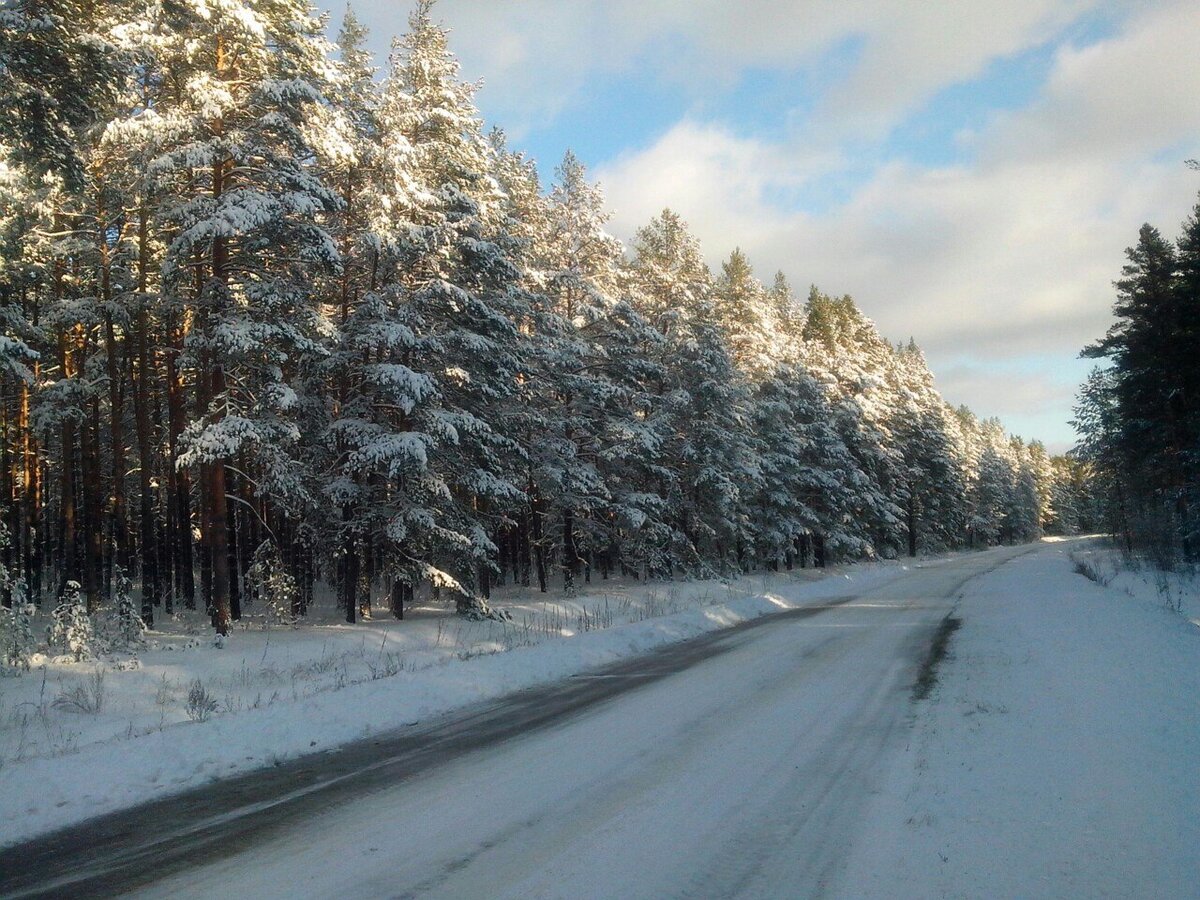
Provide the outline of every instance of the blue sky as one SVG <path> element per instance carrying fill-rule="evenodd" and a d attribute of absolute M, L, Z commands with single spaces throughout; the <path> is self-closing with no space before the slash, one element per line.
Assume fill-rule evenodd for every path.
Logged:
<path fill-rule="evenodd" d="M 1075 387 L 1088 370 L 1077 350 L 1105 330 L 1123 250 L 1146 220 L 1173 235 L 1195 202 L 1200 179 L 1182 160 L 1200 155 L 1200 3 L 1169 0 L 956 0 L 952 3 L 856 0 L 440 0 L 434 13 L 449 29 L 466 78 L 485 81 L 477 99 L 485 117 L 537 160 L 546 180 L 567 147 L 586 162 L 609 196 L 612 232 L 624 238 L 666 205 L 680 212 L 698 234 L 712 265 L 741 245 L 765 280 L 782 268 L 801 294 L 813 282 L 828 292 L 852 294 L 888 337 L 914 337 L 924 347 L 944 396 L 1061 451 L 1071 445 L 1070 410 Z M 370 26 L 381 60 L 392 34 L 404 30 L 410 6 L 405 0 L 356 0 L 355 11 Z M 342 2 L 324 5 L 339 19 Z"/>

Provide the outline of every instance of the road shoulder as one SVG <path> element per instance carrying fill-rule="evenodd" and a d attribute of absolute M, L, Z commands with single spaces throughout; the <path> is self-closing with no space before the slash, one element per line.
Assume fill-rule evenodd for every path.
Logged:
<path fill-rule="evenodd" d="M 910 745 L 891 773 L 844 871 L 845 895 L 887 897 L 1187 896 L 1194 892 L 1200 859 L 1200 780 L 1195 778 L 1195 760 L 1200 754 L 1200 630 L 1168 611 L 1095 584 L 1074 572 L 1067 545 L 1051 546 L 970 583 L 955 613 L 962 619 L 929 700 L 917 702 Z"/>

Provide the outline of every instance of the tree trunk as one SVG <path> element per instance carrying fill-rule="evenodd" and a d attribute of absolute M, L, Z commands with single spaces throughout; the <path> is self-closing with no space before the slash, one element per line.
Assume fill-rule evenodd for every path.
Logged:
<path fill-rule="evenodd" d="M 81 582 L 82 578 L 78 567 L 75 483 L 76 425 L 69 415 L 61 423 L 60 496 L 61 513 L 60 524 L 60 553 L 63 565 L 57 593 L 62 595 L 67 581 Z M 73 377 L 71 352 L 66 334 L 60 334 L 59 341 L 61 373 L 64 378 Z"/>
<path fill-rule="evenodd" d="M 80 444 L 81 454 L 84 538 L 85 553 L 84 560 L 84 586 L 88 613 L 94 613 L 101 604 L 101 588 L 103 557 L 103 539 L 101 485 L 101 468 L 99 454 L 100 415 L 98 397 L 93 396 L 90 403 L 89 421 L 84 423 L 80 430 L 81 439 Z"/>
<path fill-rule="evenodd" d="M 229 573 L 230 615 L 232 620 L 238 621 L 242 618 L 241 593 L 240 543 L 242 539 L 239 529 L 242 518 L 242 504 L 236 501 L 232 508 L 227 511 L 228 521 L 227 533 L 228 537 L 228 555 L 226 561 Z M 227 503 L 229 497 L 240 499 L 240 478 L 236 473 L 226 469 L 226 483 Z"/>
<path fill-rule="evenodd" d="M 166 354 L 168 428 L 168 448 L 170 457 L 167 466 L 168 502 L 173 508 L 174 537 L 172 544 L 177 593 L 181 596 L 187 609 L 196 609 L 191 496 L 190 476 L 187 469 L 176 469 L 179 439 L 185 426 L 185 394 L 177 361 L 183 345 L 183 327 L 171 327 L 171 345 Z M 205 585 L 205 597 L 209 596 Z"/>
<path fill-rule="evenodd" d="M 344 545 L 343 574 L 343 601 L 345 605 L 346 622 L 351 623 L 356 622 L 360 614 L 358 597 L 358 585 L 360 569 L 359 550 L 353 538 L 349 536 Z"/>
<path fill-rule="evenodd" d="M 400 578 L 396 578 L 393 582 L 390 593 L 391 612 L 396 619 L 403 620 L 405 605 L 412 602 L 412 588 L 408 583 Z"/>
<path fill-rule="evenodd" d="M 531 557 L 530 526 L 530 516 L 527 509 L 521 513 L 518 529 L 517 539 L 519 544 L 518 551 L 518 563 L 520 567 L 519 583 L 524 587 L 530 586 L 530 580 L 532 565 Z"/>
<path fill-rule="evenodd" d="M 105 330 L 110 410 L 109 434 L 111 449 L 112 511 L 112 526 L 117 565 L 127 574 L 131 571 L 125 488 L 125 473 L 126 469 L 124 435 L 122 418 L 123 408 L 121 385 L 121 372 L 118 361 L 117 345 L 114 326 L 111 315 L 105 315 Z"/>
<path fill-rule="evenodd" d="M 916 557 L 917 553 L 917 523 L 916 502 L 914 497 L 910 496 L 906 508 L 908 551 L 910 557 Z"/>
<path fill-rule="evenodd" d="M 153 607 L 160 590 L 155 539 L 152 475 L 155 459 L 151 441 L 149 393 L 151 380 L 149 342 L 150 332 L 147 291 L 149 258 L 148 213 L 144 207 L 139 212 L 138 239 L 138 305 L 136 317 L 136 349 L 137 363 L 133 398 L 139 462 L 138 480 L 139 490 L 139 519 L 142 595 L 141 613 L 144 623 L 150 628 L 153 624 Z"/>
<path fill-rule="evenodd" d="M 564 582 L 564 590 L 570 593 L 574 588 L 575 580 L 579 572 L 579 562 L 575 544 L 574 531 L 574 518 L 573 511 L 569 506 L 564 509 L 562 524 L 563 546 L 563 559 L 562 563 Z"/>
<path fill-rule="evenodd" d="M 38 469 L 36 458 L 36 449 L 29 420 L 30 404 L 29 385 L 22 384 L 21 390 L 18 426 L 22 444 L 22 502 L 23 524 L 21 540 L 22 552 L 21 569 L 29 587 L 31 599 L 37 595 L 35 588 L 40 579 L 35 579 L 34 568 L 36 563 L 35 542 L 38 529 L 38 515 L 40 508 Z"/>
<path fill-rule="evenodd" d="M 547 593 L 547 576 L 542 536 L 542 527 L 543 515 L 541 509 L 541 501 L 536 496 L 532 502 L 531 525 L 532 541 L 536 562 L 536 571 L 540 593 Z"/>

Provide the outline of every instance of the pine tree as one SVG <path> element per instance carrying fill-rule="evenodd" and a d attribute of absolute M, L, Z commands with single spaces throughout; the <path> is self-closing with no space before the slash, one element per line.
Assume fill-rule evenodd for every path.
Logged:
<path fill-rule="evenodd" d="M 119 0 L 98 4 L 81 0 L 40 0 L 6 4 L 0 11 L 0 141 L 7 146 L 15 163 L 28 169 L 35 179 L 50 172 L 72 187 L 82 183 L 84 166 L 76 142 L 79 132 L 94 122 L 98 109 L 103 107 L 126 62 L 111 41 L 110 18 L 132 4 Z"/>
<path fill-rule="evenodd" d="M 1172 426 L 1180 447 L 1179 463 L 1183 484 L 1180 494 L 1181 538 L 1185 554 L 1193 561 L 1200 557 L 1200 519 L 1195 512 L 1200 506 L 1200 367 L 1194 363 L 1200 356 L 1200 200 L 1198 200 L 1177 241 L 1178 277 L 1176 282 L 1174 307 L 1176 316 L 1167 365 L 1176 375 L 1175 392 L 1171 399 Z"/>
<path fill-rule="evenodd" d="M 349 390 L 330 437 L 342 445 L 341 478 L 332 485 L 346 523 L 344 545 L 353 546 L 356 534 L 385 533 L 385 568 L 402 596 L 424 582 L 453 590 L 461 614 L 484 615 L 496 547 L 490 538 L 504 509 L 523 498 L 514 480 L 520 453 L 517 443 L 496 429 L 516 394 L 522 341 L 517 325 L 527 302 L 519 287 L 519 272 L 508 259 L 510 239 L 499 226 L 499 193 L 490 177 L 491 157 L 472 99 L 473 87 L 458 81 L 458 65 L 446 48 L 446 34 L 430 19 L 430 4 L 419 4 L 410 21 L 410 33 L 397 42 L 374 118 L 381 143 L 401 150 L 372 173 L 371 189 L 391 208 L 391 219 L 380 216 L 366 248 L 372 254 L 370 283 L 344 324 L 342 357 L 352 368 L 342 377 Z M 359 566 L 349 548 L 344 558 L 353 571 Z M 343 584 L 356 585 L 356 574 L 343 574 Z M 383 520 L 373 527 L 359 513 Z"/>
<path fill-rule="evenodd" d="M 1084 356 L 1110 359 L 1113 366 L 1112 394 L 1117 410 L 1116 448 L 1133 494 L 1145 498 L 1161 496 L 1166 507 L 1131 510 L 1142 523 L 1134 527 L 1149 538 L 1164 515 L 1173 521 L 1174 538 L 1151 538 L 1164 562 L 1169 562 L 1170 544 L 1178 542 L 1186 559 L 1196 554 L 1191 503 L 1196 479 L 1192 462 L 1200 432 L 1196 432 L 1193 407 L 1195 326 L 1191 319 L 1197 304 L 1188 292 L 1194 277 L 1180 278 L 1180 261 L 1174 246 L 1162 237 L 1156 228 L 1143 224 L 1137 245 L 1125 251 L 1128 260 L 1116 285 L 1118 295 L 1113 310 L 1117 321 L 1102 340 L 1084 349 Z M 1196 227 L 1193 223 L 1186 231 L 1181 247 L 1191 260 Z"/>
<path fill-rule="evenodd" d="M 547 388 L 537 399 L 550 439 L 542 443 L 534 459 L 531 481 L 537 485 L 537 527 L 545 544 L 559 559 L 566 590 L 571 591 L 582 572 L 585 555 L 605 545 L 603 530 L 597 526 L 612 498 L 601 467 L 613 408 L 621 403 L 606 348 L 620 327 L 612 318 L 619 304 L 622 247 L 602 228 L 607 217 L 599 190 L 587 181 L 583 165 L 568 151 L 557 171 L 547 218 L 547 237 L 542 268 L 549 311 L 557 320 L 545 359 Z"/>
<path fill-rule="evenodd" d="M 961 501 L 966 488 L 954 438 L 958 423 L 934 388 L 932 375 L 919 348 L 910 340 L 909 344 L 898 349 L 892 374 L 894 403 L 890 416 L 890 426 L 903 458 L 904 516 L 909 556 L 917 556 L 918 549 L 934 552 L 955 546 L 961 541 L 965 529 L 964 512 Z"/>
<path fill-rule="evenodd" d="M 902 453 L 891 432 L 890 412 L 898 404 L 888 387 L 888 374 L 894 365 L 894 349 L 878 335 L 873 324 L 859 311 L 850 297 L 833 298 L 813 288 L 806 303 L 804 331 L 807 351 L 807 363 L 829 392 L 833 426 L 849 451 L 862 475 L 851 501 L 852 519 L 859 539 L 870 553 L 895 553 L 906 542 L 903 509 L 908 500 L 904 479 Z"/>
<path fill-rule="evenodd" d="M 189 310 L 193 325 L 186 337 L 183 364 L 194 374 L 196 416 L 181 436 L 178 465 L 199 469 L 208 565 L 204 568 L 215 629 L 223 635 L 235 613 L 241 562 L 231 551 L 230 465 L 239 463 L 253 470 L 254 491 L 292 509 L 309 501 L 309 489 L 304 469 L 288 451 L 299 436 L 294 420 L 301 402 L 293 385 L 307 360 L 323 354 L 319 336 L 325 326 L 311 290 L 313 273 L 338 267 L 339 253 L 318 220 L 337 207 L 337 197 L 313 175 L 306 161 L 313 154 L 304 127 L 322 100 L 326 46 L 303 0 L 246 3 L 235 9 L 214 0 L 196 0 L 162 9 L 160 24 L 172 37 L 161 53 L 164 79 L 185 88 L 163 103 L 169 139 L 150 168 L 155 179 L 178 186 L 163 213 L 173 233 L 163 264 L 164 290 L 169 300 Z"/>
<path fill-rule="evenodd" d="M 132 583 L 126 574 L 118 567 L 114 573 L 113 582 L 113 597 L 116 607 L 113 617 L 113 648 L 129 652 L 144 644 L 145 625 L 133 597 Z"/>
<path fill-rule="evenodd" d="M 8 588 L 11 606 L 0 606 L 0 645 L 3 654 L 0 660 L 4 666 L 17 672 L 28 671 L 31 666 L 31 658 L 36 648 L 32 625 L 35 608 L 29 601 L 26 586 L 23 578 L 17 578 Z"/>
<path fill-rule="evenodd" d="M 95 639 L 92 624 L 85 607 L 81 592 L 81 587 L 78 582 L 68 581 L 58 604 L 52 612 L 51 621 L 47 629 L 47 641 L 50 647 L 61 647 L 73 656 L 77 662 L 93 655 Z"/>
<path fill-rule="evenodd" d="M 297 620 L 297 614 L 300 604 L 300 593 L 295 578 L 288 572 L 278 548 L 273 540 L 265 540 L 254 552 L 250 566 L 247 571 L 247 595 L 250 602 L 262 605 L 267 623 L 279 625 L 294 625 Z"/>

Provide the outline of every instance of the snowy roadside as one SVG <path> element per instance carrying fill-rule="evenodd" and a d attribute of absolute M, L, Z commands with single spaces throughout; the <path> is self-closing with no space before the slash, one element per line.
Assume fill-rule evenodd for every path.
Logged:
<path fill-rule="evenodd" d="M 1200 573 L 1166 572 L 1137 561 L 1129 562 L 1108 540 L 1095 540 L 1073 549 L 1071 556 L 1075 563 L 1091 580 L 1136 599 L 1147 602 L 1157 602 L 1182 615 L 1194 624 L 1200 627 Z"/>
<path fill-rule="evenodd" d="M 1 745 L 7 754 L 0 761 L 0 845 L 7 845 L 59 827 L 293 757 L 419 722 L 466 706 L 767 614 L 853 594 L 902 574 L 906 564 L 855 565 L 818 574 L 811 570 L 743 578 L 730 584 L 714 581 L 671 584 L 608 584 L 600 591 L 570 599 L 540 600 L 514 592 L 495 603 L 513 616 L 512 623 L 466 623 L 443 608 L 419 608 L 408 620 L 236 632 L 222 650 L 186 631 L 154 634 L 133 669 L 103 669 L 102 700 L 96 712 L 84 713 L 50 701 L 86 688 L 95 666 L 47 663 L 41 672 L 0 680 Z M 214 708 L 197 711 L 192 686 L 199 684 Z"/>
<path fill-rule="evenodd" d="M 1071 545 L 1054 545 L 971 583 L 954 613 L 961 619 L 931 699 L 918 704 L 910 745 L 892 770 L 844 874 L 848 894 L 861 897 L 1195 897 L 1200 869 L 1200 783 L 1194 764 L 1200 753 L 1200 628 L 1165 607 L 1152 585 L 1137 591 L 1129 584 L 1105 587 L 1076 574 Z"/>

